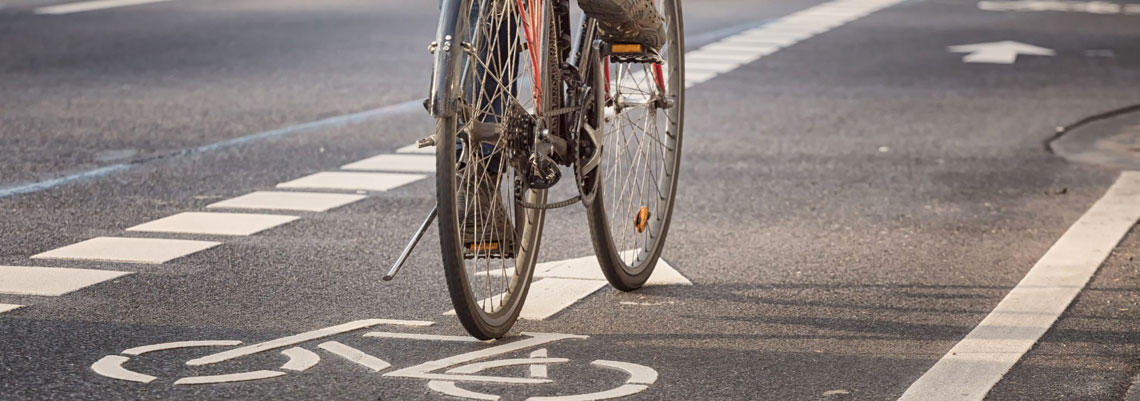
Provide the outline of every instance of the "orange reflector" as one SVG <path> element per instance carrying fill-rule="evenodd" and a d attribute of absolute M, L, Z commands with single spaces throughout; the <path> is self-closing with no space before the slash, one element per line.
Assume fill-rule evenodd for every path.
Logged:
<path fill-rule="evenodd" d="M 638 44 L 615 44 L 610 47 L 614 53 L 627 53 L 638 54 L 642 53 L 642 45 Z"/>
<path fill-rule="evenodd" d="M 471 251 L 477 252 L 494 251 L 499 250 L 499 243 L 479 243 L 475 244 L 471 244 L 470 247 Z"/>
<path fill-rule="evenodd" d="M 634 221 L 635 227 L 638 233 L 642 233 L 645 231 L 650 215 L 649 208 L 646 206 L 642 206 L 636 216 Z"/>

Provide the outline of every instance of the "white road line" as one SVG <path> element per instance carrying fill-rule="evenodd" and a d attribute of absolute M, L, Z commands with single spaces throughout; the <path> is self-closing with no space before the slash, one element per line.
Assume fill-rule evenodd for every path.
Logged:
<path fill-rule="evenodd" d="M 604 391 L 586 394 L 566 396 L 534 397 L 526 399 L 529 401 L 589 401 L 611 399 L 626 397 L 643 391 L 647 389 L 647 385 L 626 384 L 617 388 Z"/>
<path fill-rule="evenodd" d="M 60 296 L 83 288 L 132 273 L 126 272 L 68 268 L 55 268 L 16 266 L 0 266 L 0 293 L 5 294 L 33 295 L 42 296 Z"/>
<path fill-rule="evenodd" d="M 342 166 L 342 169 L 349 170 L 385 171 L 398 172 L 420 172 L 431 173 L 435 171 L 436 160 L 435 156 L 421 155 L 393 154 L 382 154 Z"/>
<path fill-rule="evenodd" d="M 10 304 L 6 304 L 0 303 L 0 313 L 4 313 L 10 311 L 23 307 L 23 305 Z"/>
<path fill-rule="evenodd" d="M 635 384 L 643 384 L 647 385 L 654 384 L 658 378 L 658 371 L 643 365 L 624 362 L 603 360 L 595 360 L 592 364 L 598 366 L 624 371 L 631 376 L 626 383 Z"/>
<path fill-rule="evenodd" d="M 365 367 L 375 372 L 379 372 L 391 366 L 391 364 L 383 360 L 370 355 L 351 347 L 335 341 L 328 341 L 317 346 L 322 349 Z"/>
<path fill-rule="evenodd" d="M 298 216 L 257 214 L 185 212 L 128 228 L 127 231 L 214 235 L 247 236 L 297 220 Z"/>
<path fill-rule="evenodd" d="M 901 401 L 982 400 L 990 390 L 1038 340 L 1067 308 L 1119 242 L 1140 219 L 1140 172 L 1125 172 L 1100 200 L 1095 203 L 1046 253 L 1020 282 L 975 329 L 956 345 L 903 394 Z"/>
<path fill-rule="evenodd" d="M 385 191 L 426 178 L 426 175 L 380 173 L 346 172 L 321 172 L 277 185 L 278 188 L 316 189 L 345 190 Z"/>
<path fill-rule="evenodd" d="M 160 264 L 181 257 L 205 250 L 222 244 L 218 242 L 164 239 L 99 237 L 32 256 L 33 259 L 52 259 L 87 260 L 150 264 Z"/>
<path fill-rule="evenodd" d="M 129 6 L 163 2 L 171 0 L 100 0 L 96 1 L 92 1 L 73 3 L 44 7 L 35 9 L 35 14 L 50 15 L 59 15 L 99 10 Z"/>
<path fill-rule="evenodd" d="M 211 204 L 206 207 L 212 209 L 251 209 L 274 210 L 287 210 L 317 212 L 323 212 L 350 204 L 368 198 L 364 195 L 299 192 L 283 192 L 259 191 Z"/>

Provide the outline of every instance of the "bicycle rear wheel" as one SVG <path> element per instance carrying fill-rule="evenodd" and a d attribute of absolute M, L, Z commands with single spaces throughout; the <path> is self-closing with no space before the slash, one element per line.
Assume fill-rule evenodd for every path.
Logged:
<path fill-rule="evenodd" d="M 543 110 L 562 104 L 552 90 L 558 65 L 549 55 L 553 39 L 549 0 L 513 1 L 468 0 L 463 2 L 457 26 L 448 97 L 459 104 L 457 116 L 437 120 L 437 194 L 442 259 L 449 291 L 458 319 L 471 335 L 480 339 L 500 338 L 508 332 L 519 315 L 528 292 L 538 252 L 545 214 L 543 210 L 522 208 L 518 202 L 544 204 L 547 191 L 529 188 L 527 171 L 535 127 Z M 523 4 L 543 8 L 538 11 L 516 9 Z"/>
<path fill-rule="evenodd" d="M 652 273 L 659 259 L 666 240 L 676 195 L 681 151 L 684 110 L 684 48 L 681 0 L 660 0 L 657 9 L 665 19 L 666 43 L 660 53 L 663 61 L 660 70 L 651 63 L 594 63 L 601 75 L 611 78 L 605 102 L 600 166 L 592 173 L 595 193 L 586 206 L 593 245 L 603 272 L 612 286 L 624 291 L 631 291 L 642 287 Z"/>

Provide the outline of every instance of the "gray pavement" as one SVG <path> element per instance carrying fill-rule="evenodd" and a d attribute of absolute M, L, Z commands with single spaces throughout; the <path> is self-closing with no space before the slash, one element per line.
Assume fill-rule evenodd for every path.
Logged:
<path fill-rule="evenodd" d="M 0 314 L 0 399 L 449 399 L 422 379 L 382 376 L 398 369 L 495 345 L 363 337 L 369 331 L 464 336 L 447 298 L 434 229 L 394 283 L 380 279 L 434 201 L 434 180 L 424 179 L 328 212 L 261 212 L 301 216 L 294 222 L 245 237 L 128 232 L 126 228 L 207 205 L 406 146 L 431 131 L 434 122 L 420 109 L 405 106 L 350 124 L 330 123 L 201 152 L 183 150 L 423 98 L 430 62 L 426 49 L 437 17 L 434 2 L 364 1 L 173 0 L 167 2 L 56 16 L 33 14 L 40 2 L 8 1 L 0 17 L 0 190 L 127 162 L 130 168 L 0 200 L 0 264 L 133 272 L 59 297 L 0 293 L 0 303 L 25 306 Z M 549 356 L 571 361 L 549 367 L 552 385 L 461 384 L 508 399 L 593 392 L 620 386 L 624 375 L 589 364 L 602 359 L 651 366 L 659 379 L 629 399 L 895 400 L 984 319 L 1052 246 L 1118 178 L 1119 169 L 1070 161 L 1046 151 L 1056 127 L 1140 101 L 1140 15 L 1053 11 L 985 11 L 975 1 L 906 1 L 819 34 L 689 89 L 680 193 L 665 259 L 694 285 L 652 287 L 626 294 L 605 287 L 546 320 L 518 322 L 514 333 L 566 333 L 590 337 L 547 344 Z M 986 397 L 995 400 L 1122 400 L 1140 372 L 1137 348 L 1140 241 L 1134 231 L 1121 243 L 1063 315 Z M 145 385 L 96 375 L 91 364 L 133 347 L 184 340 L 239 340 L 251 344 L 362 319 L 397 319 L 435 322 L 429 327 L 380 326 L 301 344 L 322 358 L 313 368 L 270 379 L 225 384 L 173 385 L 173 378 L 278 368 L 287 359 L 273 351 L 209 367 L 182 364 L 209 351 L 183 348 L 134 356 L 124 366 L 159 378 Z M 217 241 L 223 245 L 157 265 L 29 259 L 36 254 L 102 236 Z M 823 2 L 712 0 L 685 3 L 690 49 L 760 26 Z M 549 214 L 541 259 L 554 262 L 593 254 L 582 208 L 572 207 Z M 1013 40 L 1055 50 L 1055 56 L 1020 56 L 1014 64 L 966 63 L 947 46 Z M 379 373 L 316 348 L 333 339 L 393 364 Z M 523 377 L 526 368 L 509 366 L 494 373 Z M 1135 125 L 1124 116 L 1108 130 Z M 503 356 L 526 358 L 528 349 Z"/>

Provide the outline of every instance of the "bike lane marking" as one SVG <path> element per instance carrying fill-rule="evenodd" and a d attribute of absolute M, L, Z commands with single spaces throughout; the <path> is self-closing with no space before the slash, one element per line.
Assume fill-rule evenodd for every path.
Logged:
<path fill-rule="evenodd" d="M 7 312 L 23 307 L 23 305 L 12 304 L 8 304 L 0 303 L 0 313 L 4 313 Z"/>
<path fill-rule="evenodd" d="M 361 351 L 338 342 L 334 341 L 330 341 L 319 344 L 318 347 L 333 354 L 365 367 L 375 372 L 380 372 L 392 365 L 388 362 L 365 353 Z"/>
<path fill-rule="evenodd" d="M 288 192 L 258 191 L 208 205 L 206 209 L 249 209 L 272 210 L 285 210 L 315 212 L 323 212 L 357 202 L 368 197 L 364 195 L 352 194 L 320 193 L 308 192 Z"/>
<path fill-rule="evenodd" d="M 375 156 L 368 158 L 342 166 L 341 169 L 350 170 L 387 171 L 398 172 L 416 172 L 431 173 L 435 172 L 436 160 L 434 156 L 400 154 L 380 154 Z"/>
<path fill-rule="evenodd" d="M 282 183 L 277 184 L 277 188 L 346 190 L 386 191 L 426 178 L 424 175 L 381 173 L 351 172 L 330 171 L 328 172 L 321 172 Z"/>
<path fill-rule="evenodd" d="M 519 318 L 526 320 L 544 320 L 570 307 L 574 304 L 604 287 L 608 284 L 595 255 L 577 258 L 536 264 L 534 276 L 536 280 L 532 283 Z M 664 259 L 659 259 L 657 266 L 645 285 L 650 286 L 681 285 L 694 285 Z M 513 275 L 513 269 L 478 272 L 476 275 L 497 274 Z M 628 258 L 639 252 L 639 249 L 622 252 L 622 258 Z M 444 315 L 454 315 L 456 310 L 452 309 Z M 502 294 L 490 298 L 498 299 Z"/>
<path fill-rule="evenodd" d="M 421 327 L 431 326 L 435 322 L 383 319 L 368 319 L 343 324 L 277 339 L 250 345 L 190 360 L 185 363 L 190 366 L 199 366 L 217 363 L 278 348 L 296 345 L 305 342 L 379 325 L 395 325 Z"/>
<path fill-rule="evenodd" d="M 59 15 L 100 10 L 123 7 L 156 3 L 169 1 L 171 0 L 97 0 L 42 7 L 35 9 L 35 14 L 48 15 Z"/>
<path fill-rule="evenodd" d="M 1124 172 L 1102 197 L 1078 220 L 1069 228 L 987 317 L 906 390 L 899 401 L 983 400 L 989 392 L 1054 323 L 1081 291 L 1121 240 L 1140 220 L 1140 172 Z"/>
<path fill-rule="evenodd" d="M 239 236 L 247 236 L 298 220 L 299 216 L 238 213 L 201 212 L 184 212 L 127 228 L 126 231 L 214 235 Z"/>
<path fill-rule="evenodd" d="M 130 272 L 68 268 L 56 268 L 17 266 L 0 266 L 0 277 L 4 278 L 0 283 L 0 294 L 47 296 L 61 296 L 80 289 L 130 274 Z"/>
<path fill-rule="evenodd" d="M 686 54 L 686 64 L 692 63 L 701 67 L 697 70 L 686 72 L 686 87 L 691 87 L 708 81 L 720 75 L 734 70 L 743 65 L 754 62 L 779 50 L 851 22 L 857 19 L 901 2 L 902 0 L 836 0 L 793 13 L 763 26 L 745 31 L 709 44 Z"/>
<path fill-rule="evenodd" d="M 32 259 L 50 259 L 85 260 L 149 264 L 159 264 L 220 245 L 221 242 L 165 239 L 103 237 L 98 237 L 31 256 Z"/>

